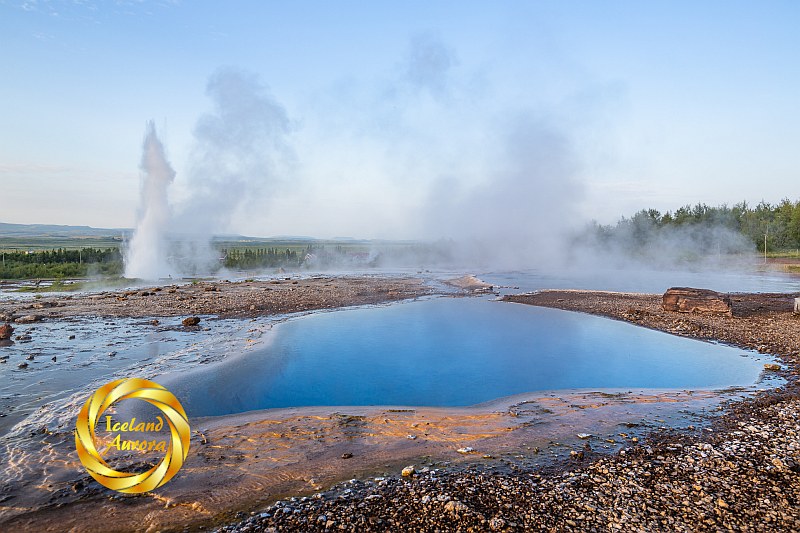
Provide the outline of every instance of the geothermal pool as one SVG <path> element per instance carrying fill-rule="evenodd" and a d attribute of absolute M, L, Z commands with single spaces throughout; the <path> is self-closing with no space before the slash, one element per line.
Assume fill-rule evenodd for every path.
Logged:
<path fill-rule="evenodd" d="M 669 388 L 692 389 L 755 385 L 768 358 L 737 348 L 682 338 L 612 320 L 570 312 L 494 301 L 489 298 L 435 298 L 406 303 L 312 314 L 278 323 L 267 336 L 265 346 L 242 357 L 232 356 L 219 363 L 157 379 L 179 397 L 190 416 L 224 415 L 258 409 L 306 406 L 390 405 L 405 406 L 468 406 L 511 395 L 544 390 L 587 388 Z"/>

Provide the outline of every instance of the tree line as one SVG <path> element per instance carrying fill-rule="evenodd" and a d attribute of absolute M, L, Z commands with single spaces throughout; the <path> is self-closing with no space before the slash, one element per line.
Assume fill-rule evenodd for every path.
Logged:
<path fill-rule="evenodd" d="M 271 248 L 248 249 L 222 249 L 224 259 L 223 264 L 227 268 L 244 270 L 262 268 L 295 267 L 302 265 L 307 254 L 311 251 L 311 247 L 304 251 L 293 250 L 288 248 L 284 250 L 270 247 Z"/>
<path fill-rule="evenodd" d="M 629 218 L 623 217 L 614 225 L 594 225 L 594 233 L 602 239 L 608 239 L 619 234 L 629 235 L 638 244 L 642 244 L 652 235 L 654 230 L 674 228 L 725 228 L 746 237 L 760 252 L 764 251 L 766 234 L 768 251 L 780 251 L 800 249 L 800 201 L 783 200 L 774 205 L 763 201 L 752 207 L 746 202 L 741 202 L 731 206 L 725 204 L 713 207 L 703 203 L 683 206 L 673 212 L 669 211 L 662 213 L 655 209 L 643 209 Z"/>
<path fill-rule="evenodd" d="M 17 250 L 0 252 L 0 279 L 66 278 L 77 277 L 85 277 L 91 274 L 116 275 L 122 272 L 122 256 L 120 250 L 116 248 L 108 248 L 104 249 L 87 247 L 79 249 L 59 249 L 36 251 L 21 251 Z"/>

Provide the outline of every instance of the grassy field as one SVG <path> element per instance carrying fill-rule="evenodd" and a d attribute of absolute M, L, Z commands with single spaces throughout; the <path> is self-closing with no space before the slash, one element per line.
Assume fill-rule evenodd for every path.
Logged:
<path fill-rule="evenodd" d="M 114 237 L 0 237 L 0 252 L 33 251 L 37 251 L 58 249 L 75 250 L 85 248 L 119 248 L 122 244 L 122 239 Z"/>
<path fill-rule="evenodd" d="M 116 257 L 109 257 L 108 250 L 121 250 L 123 243 L 122 238 L 95 236 L 70 237 L 66 236 L 0 236 L 0 279 L 13 280 L 38 279 L 44 280 L 87 279 L 103 278 L 113 280 L 122 274 L 123 266 L 120 256 L 115 252 Z M 348 240 L 325 240 L 280 238 L 270 239 L 238 238 L 217 238 L 212 241 L 212 246 L 225 259 L 224 266 L 234 271 L 242 271 L 284 267 L 293 269 L 305 266 L 311 268 L 323 268 L 336 264 L 365 264 L 376 245 L 386 254 L 400 253 L 416 245 L 400 242 L 375 242 Z M 98 262 L 87 258 L 90 250 L 105 251 L 105 260 Z M 52 289 L 68 291 L 84 288 L 73 284 L 57 284 Z M 33 287 L 25 290 L 37 291 L 42 289 Z M 83 251 L 82 257 L 75 251 Z"/>
<path fill-rule="evenodd" d="M 787 250 L 768 252 L 766 257 L 769 259 L 800 259 L 800 249 L 796 249 L 794 250 Z"/>

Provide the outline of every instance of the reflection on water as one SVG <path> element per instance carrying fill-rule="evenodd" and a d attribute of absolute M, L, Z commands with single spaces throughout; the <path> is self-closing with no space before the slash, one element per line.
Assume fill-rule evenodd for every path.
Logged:
<path fill-rule="evenodd" d="M 722 292 L 794 292 L 800 290 L 800 277 L 774 272 L 696 271 L 625 269 L 627 270 L 590 268 L 582 270 L 572 270 L 559 273 L 531 271 L 494 272 L 482 274 L 481 279 L 500 286 L 503 293 L 514 293 L 548 289 L 576 289 L 650 293 L 664 293 L 669 287 L 684 286 L 705 288 Z"/>
<path fill-rule="evenodd" d="M 228 320 L 214 321 L 214 332 L 190 331 L 180 327 L 180 318 L 162 319 L 160 326 L 153 326 L 148 319 L 105 319 L 93 317 L 80 317 L 69 319 L 39 322 L 28 325 L 15 325 L 14 338 L 21 338 L 0 349 L 0 437 L 7 436 L 15 425 L 24 422 L 17 432 L 37 430 L 44 425 L 51 429 L 71 427 L 80 404 L 100 385 L 112 380 L 127 377 L 151 378 L 166 371 L 174 371 L 220 359 L 231 349 L 241 354 L 243 341 L 241 330 L 243 325 L 240 321 Z M 252 325 L 248 336 L 257 337 L 260 333 L 253 328 L 265 327 Z"/>
<path fill-rule="evenodd" d="M 275 327 L 263 349 L 177 376 L 159 378 L 182 402 L 190 416 L 218 415 L 265 408 L 322 405 L 403 405 L 456 406 L 471 405 L 510 395 L 540 390 L 583 388 L 700 388 L 754 385 L 767 358 L 739 349 L 677 337 L 598 317 L 480 299 L 438 298 L 391 306 L 322 313 L 291 320 Z"/>

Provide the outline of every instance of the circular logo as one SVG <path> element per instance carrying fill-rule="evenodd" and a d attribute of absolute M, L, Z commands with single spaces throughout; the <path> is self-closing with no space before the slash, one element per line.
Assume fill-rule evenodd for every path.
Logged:
<path fill-rule="evenodd" d="M 190 429 L 186 413 L 177 398 L 162 386 L 152 381 L 137 378 L 115 380 L 99 388 L 84 404 L 77 418 L 75 439 L 77 452 L 81 462 L 92 477 L 107 488 L 125 493 L 141 493 L 150 491 L 161 486 L 171 479 L 181 468 L 188 453 L 190 437 Z M 110 467 L 97 450 L 95 436 L 96 426 L 105 411 L 114 403 L 126 399 L 140 399 L 152 404 L 164 414 L 170 430 L 170 440 L 162 460 L 148 471 L 141 473 L 131 473 L 118 471 Z M 161 450 L 164 446 L 155 446 L 155 440 L 149 446 L 146 441 L 134 442 L 128 449 Z M 135 418 L 128 423 L 114 423 L 114 430 L 134 431 Z M 111 428 L 111 417 L 107 417 L 108 428 Z M 140 423 L 140 429 L 145 427 L 144 423 Z"/>

